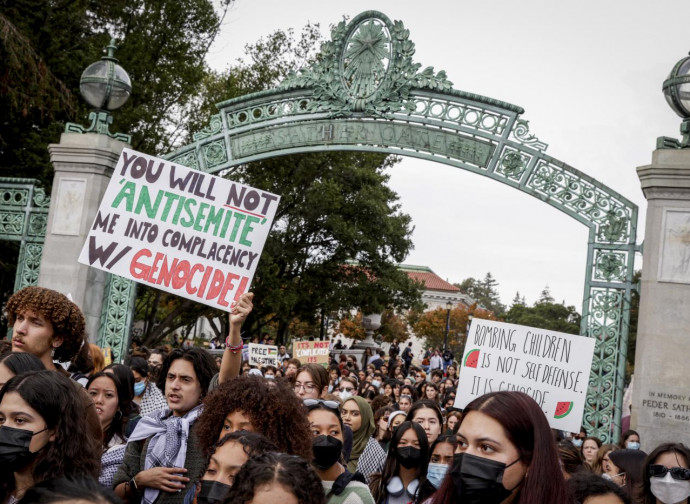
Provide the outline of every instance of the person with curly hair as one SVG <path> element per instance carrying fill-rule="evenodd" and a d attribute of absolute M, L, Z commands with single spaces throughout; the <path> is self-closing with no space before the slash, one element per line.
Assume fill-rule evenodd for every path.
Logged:
<path fill-rule="evenodd" d="M 275 444 L 279 450 L 289 454 L 298 455 L 309 461 L 312 457 L 310 431 L 305 409 L 302 403 L 292 390 L 292 386 L 285 380 L 268 381 L 259 376 L 249 375 L 242 375 L 234 379 L 222 383 L 208 395 L 204 401 L 204 410 L 196 424 L 196 433 L 203 452 L 207 455 L 219 438 L 229 433 L 241 430 L 248 430 L 262 434 Z"/>
<path fill-rule="evenodd" d="M 218 368 L 211 354 L 202 349 L 193 347 L 186 349 L 176 348 L 166 359 L 162 367 L 158 387 L 165 390 L 168 407 L 141 418 L 129 439 L 122 463 L 113 478 L 114 492 L 122 499 L 131 501 L 143 498 L 142 502 L 156 502 L 160 504 L 183 502 L 185 493 L 201 475 L 205 467 L 205 458 L 200 449 L 193 428 L 202 411 L 201 402 L 205 395 L 211 380 Z"/>
<path fill-rule="evenodd" d="M 72 361 L 77 355 L 82 346 L 86 344 L 85 318 L 78 306 L 61 293 L 42 287 L 30 286 L 14 293 L 8 301 L 5 309 L 8 323 L 12 328 L 12 351 L 29 353 L 41 359 L 46 370 L 55 371 L 69 377 L 69 373 L 60 366 L 55 366 L 54 361 L 63 362 Z M 99 418 L 88 395 L 81 384 L 75 381 L 86 410 L 89 429 L 97 443 L 101 441 L 102 434 Z"/>
<path fill-rule="evenodd" d="M 195 504 L 224 502 L 237 474 L 249 458 L 268 452 L 272 452 L 277 450 L 276 446 L 261 434 L 247 431 L 236 431 L 223 437 L 215 444 L 209 457 L 206 469 L 201 479 L 185 496 L 184 504 Z"/>
<path fill-rule="evenodd" d="M 31 353 L 41 359 L 47 370 L 57 370 L 53 361 L 68 362 L 74 358 L 84 342 L 86 337 L 84 316 L 78 306 L 61 293 L 50 289 L 35 286 L 31 286 L 20 290 L 12 295 L 6 304 L 6 313 L 9 325 L 12 326 L 12 351 Z"/>
<path fill-rule="evenodd" d="M 309 463 L 299 457 L 283 453 L 269 452 L 249 459 L 238 473 L 225 502 L 236 504 L 244 504 L 248 503 L 257 504 L 326 504 L 325 496 L 321 480 Z"/>
<path fill-rule="evenodd" d="M 0 391 L 0 482 L 0 502 L 16 502 L 34 485 L 43 481 L 68 475 L 97 477 L 100 464 L 100 446 L 87 430 L 85 405 L 76 394 L 73 382 L 67 376 L 45 370 L 27 373 L 11 378 Z"/>

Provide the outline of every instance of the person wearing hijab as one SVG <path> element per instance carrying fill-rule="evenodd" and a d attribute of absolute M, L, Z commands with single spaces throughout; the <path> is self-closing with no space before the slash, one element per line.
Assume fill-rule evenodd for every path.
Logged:
<path fill-rule="evenodd" d="M 353 472 L 358 471 L 364 475 L 368 483 L 370 474 L 381 472 L 386 458 L 386 454 L 374 437 L 376 430 L 373 413 L 370 406 L 363 397 L 354 396 L 343 403 L 342 412 L 343 423 L 349 426 L 353 432 L 353 443 L 352 450 L 347 467 L 348 471 Z"/>

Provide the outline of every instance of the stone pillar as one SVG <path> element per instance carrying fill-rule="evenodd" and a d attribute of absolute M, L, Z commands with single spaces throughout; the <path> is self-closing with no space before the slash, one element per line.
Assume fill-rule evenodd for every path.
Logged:
<path fill-rule="evenodd" d="M 73 300 L 83 311 L 86 317 L 86 328 L 91 341 L 95 342 L 98 335 L 103 297 L 107 273 L 79 263 L 78 258 L 96 214 L 114 168 L 122 150 L 129 145 L 102 134 L 63 133 L 59 144 L 52 144 L 48 146 L 55 173 L 52 187 L 51 202 L 38 284 L 72 296 Z"/>
<path fill-rule="evenodd" d="M 681 442 L 690 445 L 690 366 L 689 362 L 690 350 L 690 149 L 659 149 L 653 152 L 652 165 L 637 168 L 643 192 L 648 202 L 645 234 L 635 366 L 635 385 L 633 395 L 631 427 L 639 431 L 643 450 L 649 452 L 660 443 L 668 441 Z"/>

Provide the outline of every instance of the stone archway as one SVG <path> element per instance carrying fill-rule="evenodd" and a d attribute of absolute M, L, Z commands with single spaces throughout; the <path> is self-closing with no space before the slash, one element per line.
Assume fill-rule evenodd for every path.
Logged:
<path fill-rule="evenodd" d="M 444 72 L 422 67 L 413 61 L 415 46 L 401 20 L 393 22 L 381 12 L 367 11 L 334 27 L 331 40 L 323 44 L 316 63 L 287 78 L 276 88 L 218 103 L 219 112 L 206 129 L 194 135 L 194 142 L 168 155 L 166 159 L 213 174 L 233 166 L 267 158 L 296 153 L 345 150 L 372 151 L 420 158 L 453 166 L 494 179 L 541 200 L 588 227 L 587 266 L 585 273 L 581 333 L 597 341 L 585 412 L 584 422 L 592 426 L 591 433 L 607 441 L 619 435 L 623 383 L 627 350 L 628 328 L 638 216 L 638 207 L 606 185 L 545 153 L 547 145 L 531 134 L 520 107 L 494 99 L 454 89 Z"/>

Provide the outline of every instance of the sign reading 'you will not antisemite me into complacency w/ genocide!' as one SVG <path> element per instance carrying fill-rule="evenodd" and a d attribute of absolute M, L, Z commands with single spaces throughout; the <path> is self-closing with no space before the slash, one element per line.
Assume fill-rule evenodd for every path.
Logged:
<path fill-rule="evenodd" d="M 579 431 L 583 415 L 595 343 L 594 339 L 565 333 L 474 318 L 472 322 L 463 357 L 455 403 L 455 408 L 463 408 L 477 397 L 494 391 L 518 391 L 526 393 L 536 401 L 544 412 L 552 428 L 573 432 Z"/>
<path fill-rule="evenodd" d="M 128 149 L 124 149 L 115 169 L 79 258 L 80 262 L 225 311 L 249 288 L 278 206 L 279 196 Z"/>

